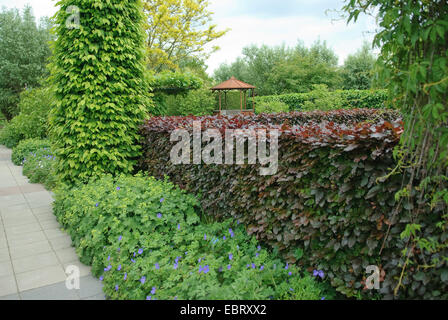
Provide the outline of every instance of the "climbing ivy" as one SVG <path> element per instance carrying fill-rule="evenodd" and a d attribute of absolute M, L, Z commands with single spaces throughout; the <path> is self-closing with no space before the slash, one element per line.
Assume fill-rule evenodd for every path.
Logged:
<path fill-rule="evenodd" d="M 142 6 L 139 0 L 110 0 L 106 1 L 84 0 L 59 0 L 60 9 L 55 16 L 57 39 L 54 44 L 54 55 L 51 63 L 52 81 L 56 87 L 57 104 L 51 111 L 51 136 L 54 152 L 58 161 L 56 169 L 59 180 L 71 184 L 77 181 L 84 181 L 91 177 L 96 177 L 103 173 L 127 173 L 132 171 L 135 158 L 139 156 L 140 150 L 136 143 L 137 139 L 137 127 L 141 124 L 150 103 L 147 85 L 144 75 L 144 39 Z"/>
<path fill-rule="evenodd" d="M 375 37 L 374 44 L 381 50 L 378 62 L 380 70 L 378 80 L 385 84 L 394 98 L 394 104 L 401 108 L 405 123 L 405 131 L 394 154 L 399 163 L 389 176 L 411 169 L 410 179 L 403 179 L 402 188 L 396 195 L 396 213 L 401 206 L 409 211 L 409 223 L 400 236 L 408 243 L 403 252 L 403 262 L 398 266 L 402 269 L 393 295 L 398 296 L 400 290 L 410 290 L 405 286 L 409 283 L 409 271 L 418 271 L 417 276 L 425 281 L 430 277 L 439 277 L 442 282 L 448 282 L 448 236 L 446 232 L 448 225 L 448 66 L 448 8 L 446 0 L 431 1 L 425 0 L 350 0 L 343 9 L 349 13 L 348 21 L 356 20 L 360 13 L 370 13 L 376 10 L 380 29 Z M 428 208 L 433 218 L 431 223 L 422 223 L 423 215 L 427 215 Z M 437 231 L 443 231 L 442 236 L 436 236 Z M 425 259 L 425 254 L 430 254 L 431 259 Z"/>

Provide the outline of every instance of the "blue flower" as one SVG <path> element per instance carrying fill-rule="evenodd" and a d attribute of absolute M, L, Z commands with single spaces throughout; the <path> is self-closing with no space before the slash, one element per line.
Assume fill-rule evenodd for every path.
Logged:
<path fill-rule="evenodd" d="M 256 254 L 256 257 L 260 256 L 259 255 L 258 251 Z"/>
<path fill-rule="evenodd" d="M 140 255 L 143 253 L 143 249 L 139 249 L 138 252 L 139 256 Z"/>
<path fill-rule="evenodd" d="M 107 261 L 110 261 L 110 254 L 107 259 Z"/>
<path fill-rule="evenodd" d="M 261 266 L 260 269 L 261 271 L 264 270 L 264 266 Z"/>
<path fill-rule="evenodd" d="M 289 263 L 286 263 L 285 269 L 288 270 L 289 268 Z"/>
<path fill-rule="evenodd" d="M 162 218 L 162 214 L 160 213 L 158 213 L 157 216 L 160 220 Z"/>
<path fill-rule="evenodd" d="M 232 260 L 233 258 L 233 254 L 229 254 L 229 260 Z"/>
<path fill-rule="evenodd" d="M 230 227 L 229 232 L 232 238 L 234 237 L 234 233 L 232 229 Z"/>
<path fill-rule="evenodd" d="M 175 270 L 178 268 L 178 263 L 176 262 L 173 267 Z"/>
<path fill-rule="evenodd" d="M 288 274 L 290 277 L 292 274 L 291 270 Z"/>
<path fill-rule="evenodd" d="M 204 240 L 208 239 L 207 238 L 206 234 L 204 234 Z"/>
<path fill-rule="evenodd" d="M 160 203 L 163 203 L 165 199 L 163 198 L 161 198 L 160 201 Z"/>
<path fill-rule="evenodd" d="M 136 262 L 135 260 L 131 258 L 131 262 L 133 263 L 137 263 Z"/>
<path fill-rule="evenodd" d="M 327 298 L 323 297 L 322 296 L 321 300 L 325 300 Z"/>
<path fill-rule="evenodd" d="M 313 270 L 313 276 L 316 277 L 318 276 L 319 277 L 323 279 L 324 277 L 324 272 L 321 270 Z"/>
<path fill-rule="evenodd" d="M 160 268 L 159 264 L 157 263 L 155 263 L 155 269 L 159 270 Z"/>
<path fill-rule="evenodd" d="M 181 228 L 180 224 L 178 224 L 177 227 L 178 230 L 182 229 Z"/>
<path fill-rule="evenodd" d="M 96 202 L 95 207 L 98 207 L 99 205 L 99 203 L 97 203 Z"/>
<path fill-rule="evenodd" d="M 125 272 L 124 277 L 123 279 L 126 280 L 127 278 L 127 272 L 126 274 Z"/>
<path fill-rule="evenodd" d="M 122 188 L 119 187 L 117 187 L 116 190 L 118 191 Z"/>
<path fill-rule="evenodd" d="M 146 299 L 147 300 L 151 300 L 151 296 L 147 296 Z"/>
<path fill-rule="evenodd" d="M 258 244 L 257 250 L 260 251 L 261 250 L 261 246 L 259 245 Z"/>
<path fill-rule="evenodd" d="M 120 271 L 122 267 L 121 264 L 120 264 L 117 269 L 119 271 Z"/>
<path fill-rule="evenodd" d="M 223 240 L 226 240 L 226 236 L 223 236 Z"/>
<path fill-rule="evenodd" d="M 119 287 L 117 284 L 115 287 L 115 291 L 118 291 Z"/>
<path fill-rule="evenodd" d="M 227 267 L 228 270 L 230 270 L 232 266 L 229 264 Z"/>
<path fill-rule="evenodd" d="M 256 267 L 256 266 L 253 262 L 252 264 L 252 268 L 255 269 Z"/>
<path fill-rule="evenodd" d="M 141 283 L 144 284 L 146 280 L 146 278 L 144 275 L 140 280 Z"/>
<path fill-rule="evenodd" d="M 100 276 L 99 280 L 102 281 L 104 280 L 104 277 L 102 276 Z"/>
<path fill-rule="evenodd" d="M 151 293 L 153 296 L 156 292 L 156 287 L 152 287 Z"/>
<path fill-rule="evenodd" d="M 294 291 L 293 288 L 289 288 L 289 290 L 293 292 Z"/>
<path fill-rule="evenodd" d="M 118 241 L 121 241 L 122 240 L 122 236 L 120 235 L 118 239 Z"/>

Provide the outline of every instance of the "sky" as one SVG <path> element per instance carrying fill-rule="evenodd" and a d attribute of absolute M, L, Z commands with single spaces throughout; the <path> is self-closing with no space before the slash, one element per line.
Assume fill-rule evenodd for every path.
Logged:
<path fill-rule="evenodd" d="M 349 54 L 355 53 L 362 45 L 364 41 L 372 41 L 376 26 L 374 18 L 369 16 L 360 16 L 358 22 L 347 25 L 337 12 L 344 4 L 344 0 L 210 0 L 209 10 L 214 13 L 212 17 L 213 23 L 217 25 L 218 30 L 231 29 L 226 35 L 212 42 L 210 46 L 217 46 L 221 48 L 206 61 L 209 75 L 222 63 L 231 63 L 240 55 L 244 47 L 253 44 L 280 45 L 295 46 L 300 39 L 309 47 L 316 40 L 326 41 L 328 46 L 332 48 L 339 57 L 340 66 Z M 30 4 L 36 17 L 51 16 L 56 12 L 56 0 L 0 0 L 0 6 L 23 8 L 26 3 Z"/>

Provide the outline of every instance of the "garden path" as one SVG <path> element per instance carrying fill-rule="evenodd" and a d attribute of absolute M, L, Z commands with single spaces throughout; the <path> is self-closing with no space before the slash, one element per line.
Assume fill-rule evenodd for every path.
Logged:
<path fill-rule="evenodd" d="M 101 283 L 91 275 L 90 268 L 80 263 L 68 234 L 60 229 L 60 226 L 52 212 L 52 193 L 46 190 L 42 185 L 29 183 L 27 178 L 22 175 L 22 167 L 14 165 L 11 161 L 11 151 L 4 146 L 0 146 L 0 300 L 78 300 L 82 299 L 91 300 L 104 300 Z M 80 273 L 79 289 L 69 290 L 66 286 L 67 276 L 65 272 L 67 266 L 78 266 Z"/>

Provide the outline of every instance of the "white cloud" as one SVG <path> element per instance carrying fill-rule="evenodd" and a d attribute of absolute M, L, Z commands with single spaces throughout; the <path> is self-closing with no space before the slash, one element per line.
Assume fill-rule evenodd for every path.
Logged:
<path fill-rule="evenodd" d="M 8 8 L 18 8 L 19 10 L 23 9 L 25 5 L 29 4 L 33 8 L 33 12 L 36 18 L 39 19 L 44 16 L 51 17 L 56 13 L 57 9 L 55 6 L 57 1 L 47 0 L 0 0 L 0 7 L 4 6 Z"/>

